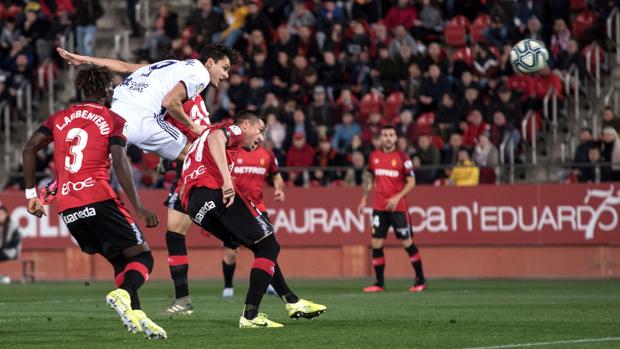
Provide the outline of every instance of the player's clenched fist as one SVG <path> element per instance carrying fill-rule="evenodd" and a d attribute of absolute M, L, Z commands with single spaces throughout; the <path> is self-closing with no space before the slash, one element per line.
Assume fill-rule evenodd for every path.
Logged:
<path fill-rule="evenodd" d="M 33 198 L 28 201 L 28 212 L 33 215 L 40 218 L 44 215 L 46 215 L 45 210 L 41 201 L 39 198 Z"/>

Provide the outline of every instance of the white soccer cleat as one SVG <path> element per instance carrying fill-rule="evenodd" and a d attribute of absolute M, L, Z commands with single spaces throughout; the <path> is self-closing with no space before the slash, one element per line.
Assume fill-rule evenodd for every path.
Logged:
<path fill-rule="evenodd" d="M 185 296 L 177 299 L 166 309 L 166 313 L 172 315 L 189 315 L 193 314 L 193 306 L 191 302 L 191 298 L 189 296 Z"/>
<path fill-rule="evenodd" d="M 228 287 L 223 289 L 222 296 L 223 298 L 228 299 L 232 298 L 234 295 L 234 288 L 230 288 Z"/>

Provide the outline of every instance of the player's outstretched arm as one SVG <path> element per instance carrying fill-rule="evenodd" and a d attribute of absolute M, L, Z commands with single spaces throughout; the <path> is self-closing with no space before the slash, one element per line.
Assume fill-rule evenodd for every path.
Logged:
<path fill-rule="evenodd" d="M 227 165 L 226 146 L 227 138 L 222 129 L 218 129 L 209 134 L 207 138 L 210 153 L 213 158 L 222 177 L 223 181 L 222 189 L 223 195 L 223 201 L 227 208 L 234 202 L 235 192 L 232 179 Z"/>
<path fill-rule="evenodd" d="M 118 73 L 127 74 L 131 73 L 148 64 L 135 64 L 113 59 L 85 56 L 72 53 L 62 48 L 58 47 L 56 49 L 60 56 L 62 58 L 72 65 L 78 66 L 84 64 L 91 64 L 109 69 L 110 71 Z"/>
<path fill-rule="evenodd" d="M 35 185 L 36 180 L 35 178 L 36 174 L 37 152 L 45 147 L 52 141 L 52 137 L 50 135 L 37 131 L 30 138 L 27 142 L 22 152 L 23 170 L 26 192 L 26 197 L 28 200 L 28 212 L 36 217 L 40 217 L 46 214 L 42 202 L 37 196 Z"/>
<path fill-rule="evenodd" d="M 132 173 L 129 161 L 126 155 L 126 151 L 124 147 L 113 143 L 110 147 L 110 152 L 112 156 L 114 170 L 123 189 L 128 198 L 136 211 L 136 214 L 142 219 L 143 219 L 147 227 L 154 227 L 159 224 L 158 217 L 151 211 L 144 207 L 138 195 L 132 179 Z"/>
<path fill-rule="evenodd" d="M 272 177 L 275 190 L 274 193 L 274 200 L 279 202 L 283 202 L 285 199 L 285 195 L 283 190 L 284 188 L 284 182 L 282 177 L 280 173 L 277 173 Z"/>
<path fill-rule="evenodd" d="M 365 171 L 363 175 L 362 187 L 363 191 L 363 195 L 361 200 L 358 206 L 358 214 L 362 213 L 364 208 L 366 207 L 368 194 L 369 194 L 372 189 L 373 185 L 373 176 L 369 171 Z"/>

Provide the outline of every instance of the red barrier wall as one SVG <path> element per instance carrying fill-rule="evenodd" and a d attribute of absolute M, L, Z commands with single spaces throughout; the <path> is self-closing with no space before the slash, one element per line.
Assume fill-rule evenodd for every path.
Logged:
<path fill-rule="evenodd" d="M 469 188 L 439 187 L 418 187 L 409 195 L 408 200 L 416 242 L 420 246 L 427 274 L 431 277 L 614 277 L 620 274 L 620 183 L 602 185 L 538 185 L 484 186 Z M 279 261 L 288 276 L 295 277 L 362 277 L 372 275 L 369 250 L 371 209 L 367 208 L 361 216 L 355 212 L 361 193 L 358 188 L 324 188 L 302 189 L 290 188 L 285 203 L 270 202 L 271 192 L 266 193 L 270 216 L 283 248 Z M 52 206 L 47 216 L 39 220 L 27 214 L 23 194 L 0 194 L 0 200 L 11 210 L 11 218 L 19 221 L 25 236 L 23 258 L 35 260 L 38 279 L 60 279 L 109 278 L 111 270 L 101 257 L 84 255 L 76 247 Z M 192 278 L 219 277 L 221 273 L 221 250 L 219 240 L 204 238 L 194 226 L 188 236 Z M 140 194 L 149 207 L 156 210 L 162 222 L 157 229 L 144 229 L 145 237 L 153 249 L 156 261 L 154 278 L 168 278 L 164 237 L 166 211 L 162 203 L 166 191 L 144 191 Z M 413 274 L 405 254 L 392 234 L 388 239 L 386 276 L 391 277 L 407 277 Z M 21 266 L 18 262 L 0 263 L 0 273 L 19 277 Z M 243 250 L 239 259 L 239 277 L 246 277 L 251 260 L 250 254 Z"/>

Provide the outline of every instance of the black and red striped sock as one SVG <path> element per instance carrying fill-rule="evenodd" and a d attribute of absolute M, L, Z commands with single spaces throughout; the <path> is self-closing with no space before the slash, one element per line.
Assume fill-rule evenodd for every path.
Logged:
<path fill-rule="evenodd" d="M 153 258 L 150 252 L 145 252 L 131 258 L 124 268 L 124 270 L 116 275 L 115 280 L 116 287 L 126 290 L 129 294 L 131 298 L 131 307 L 135 310 L 141 308 L 137 290 L 148 280 L 149 274 L 152 270 L 153 266 Z"/>
<path fill-rule="evenodd" d="M 384 255 L 383 248 L 375 249 L 374 247 L 372 250 L 372 263 L 375 271 L 376 277 L 376 281 L 375 285 L 382 287 L 384 287 L 384 280 L 385 260 Z"/>
<path fill-rule="evenodd" d="M 166 236 L 166 243 L 168 251 L 168 262 L 171 276 L 174 282 L 175 290 L 175 298 L 181 298 L 189 295 L 188 276 L 188 268 L 189 270 L 185 235 L 170 231 L 167 231 Z"/>
<path fill-rule="evenodd" d="M 254 319 L 258 314 L 258 310 L 264 294 L 272 278 L 275 271 L 275 262 L 269 259 L 268 258 L 255 258 L 250 274 L 250 280 L 248 292 L 246 296 L 244 315 L 245 319 Z"/>
<path fill-rule="evenodd" d="M 406 251 L 409 256 L 410 260 L 415 272 L 416 276 L 416 284 L 425 284 L 425 279 L 423 271 L 421 256 L 416 245 L 412 243 L 409 247 L 405 248 Z"/>

